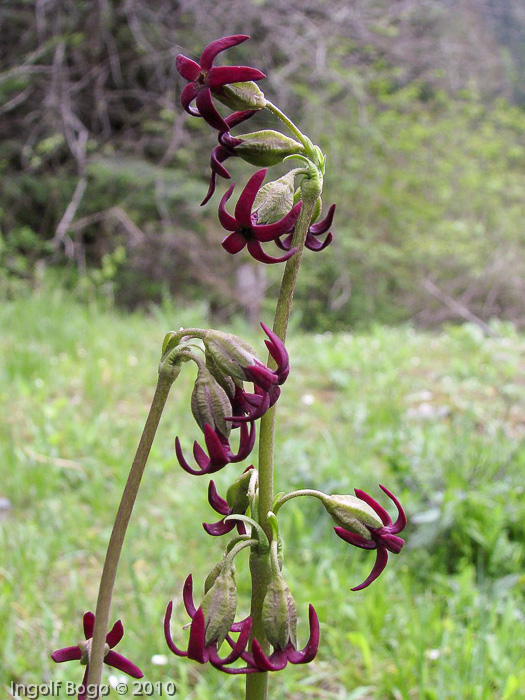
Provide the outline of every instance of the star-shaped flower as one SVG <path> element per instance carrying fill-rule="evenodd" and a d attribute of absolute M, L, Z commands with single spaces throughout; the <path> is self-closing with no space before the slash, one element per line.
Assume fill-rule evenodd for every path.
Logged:
<path fill-rule="evenodd" d="M 86 666 L 84 677 L 81 685 L 85 688 L 87 680 L 89 668 L 89 660 L 95 620 L 95 615 L 89 611 L 83 615 L 83 628 L 86 641 L 81 641 L 78 645 L 62 648 L 54 652 L 51 657 L 56 663 L 60 663 L 73 660 L 80 661 L 81 664 Z M 104 663 L 135 678 L 142 678 L 143 674 L 141 670 L 130 661 L 113 650 L 123 637 L 124 631 L 122 623 L 119 619 L 110 631 L 106 637 L 106 647 L 104 659 Z M 77 700 L 86 700 L 86 693 L 80 693 Z"/>
<path fill-rule="evenodd" d="M 183 90 L 181 96 L 181 104 L 187 112 L 194 116 L 203 117 L 208 124 L 221 132 L 228 131 L 228 125 L 216 109 L 212 100 L 212 93 L 221 94 L 221 88 L 228 84 L 260 80 L 266 77 L 264 73 L 254 68 L 243 66 L 235 66 L 219 67 L 213 66 L 213 61 L 220 52 L 242 43 L 248 39 L 249 35 L 234 35 L 220 39 L 211 43 L 202 51 L 199 64 L 179 53 L 176 59 L 176 69 L 189 83 Z M 196 108 L 191 106 L 194 99 L 196 103 Z"/>
<path fill-rule="evenodd" d="M 397 535 L 405 528 L 407 521 L 404 511 L 398 499 L 384 486 L 380 485 L 381 490 L 396 504 L 398 516 L 394 524 L 388 513 L 378 502 L 365 492 L 359 489 L 355 489 L 356 496 L 367 504 L 379 517 L 384 526 L 376 528 L 363 521 L 362 525 L 369 533 L 369 538 L 348 530 L 343 527 L 334 527 L 336 534 L 345 541 L 353 545 L 364 549 L 377 550 L 376 561 L 370 574 L 363 583 L 350 590 L 355 591 L 360 590 L 370 585 L 383 571 L 388 561 L 388 552 L 399 553 L 404 545 L 404 540 Z"/>
<path fill-rule="evenodd" d="M 231 216 L 225 209 L 225 205 L 233 193 L 235 184 L 230 187 L 222 198 L 219 207 L 219 220 L 224 229 L 231 232 L 222 242 L 223 248 L 232 254 L 239 253 L 246 245 L 252 257 L 260 262 L 268 264 L 286 261 L 295 253 L 296 249 L 291 249 L 283 256 L 276 258 L 270 256 L 265 253 L 260 244 L 264 242 L 275 241 L 281 236 L 288 233 L 294 226 L 302 210 L 302 202 L 298 202 L 291 211 L 278 221 L 270 224 L 257 224 L 257 212 L 252 213 L 253 204 L 267 172 L 267 168 L 258 171 L 251 177 L 240 196 L 235 209 L 235 216 Z"/>
<path fill-rule="evenodd" d="M 228 440 L 208 424 L 204 425 L 204 434 L 208 455 L 204 450 L 195 440 L 192 453 L 200 469 L 195 469 L 190 466 L 184 457 L 178 436 L 175 441 L 176 455 L 180 464 L 184 470 L 193 475 L 211 474 L 221 469 L 229 463 L 234 462 L 239 462 L 247 458 L 253 448 L 255 441 L 255 430 L 254 424 L 252 420 L 249 426 L 245 423 L 240 424 L 240 438 L 238 451 L 235 455 L 232 451 Z"/>

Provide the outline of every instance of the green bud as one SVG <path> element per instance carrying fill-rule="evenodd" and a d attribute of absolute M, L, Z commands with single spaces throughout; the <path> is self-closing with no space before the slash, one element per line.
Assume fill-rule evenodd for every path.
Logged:
<path fill-rule="evenodd" d="M 219 90 L 213 92 L 214 97 L 232 110 L 260 110 L 266 108 L 266 100 L 263 93 L 254 81 L 248 81 L 246 82 L 235 83 L 222 86 Z"/>
<path fill-rule="evenodd" d="M 268 224 L 273 223 L 279 220 L 289 213 L 294 204 L 294 183 L 295 171 L 292 170 L 277 180 L 269 182 L 262 186 L 258 192 L 254 202 L 254 209 L 257 215 L 257 223 L 262 224 Z"/>
<path fill-rule="evenodd" d="M 265 633 L 271 644 L 276 648 L 281 650 L 285 649 L 290 640 L 296 647 L 297 643 L 296 635 L 297 619 L 297 612 L 296 605 L 290 590 L 283 577 L 279 574 L 274 574 L 273 578 L 268 587 L 263 603 L 262 616 Z"/>
<path fill-rule="evenodd" d="M 253 471 L 250 469 L 239 476 L 228 489 L 226 495 L 226 501 L 234 514 L 244 514 L 249 505 L 248 493 L 248 489 Z"/>
<path fill-rule="evenodd" d="M 304 147 L 298 142 L 274 130 L 264 130 L 240 135 L 239 136 L 241 143 L 235 146 L 235 154 L 247 162 L 255 166 L 262 167 L 270 167 L 279 164 L 288 156 L 304 153 Z"/>
<path fill-rule="evenodd" d="M 258 358 L 253 349 L 246 343 L 235 335 L 218 331 L 213 329 L 206 331 L 204 338 L 204 342 L 207 361 L 208 364 L 208 358 L 219 371 L 231 377 L 235 380 L 245 381 L 246 377 L 244 369 L 254 364 Z"/>
<path fill-rule="evenodd" d="M 214 430 L 218 429 L 221 434 L 225 437 L 229 436 L 231 429 L 231 422 L 224 419 L 231 416 L 232 410 L 230 402 L 226 393 L 213 377 L 206 367 L 199 367 L 197 378 L 195 382 L 191 398 L 191 407 L 192 413 L 196 421 L 203 431 L 205 424 L 209 424 Z"/>
<path fill-rule="evenodd" d="M 201 606 L 205 620 L 205 640 L 206 646 L 217 639 L 219 647 L 229 632 L 235 618 L 237 603 L 237 593 L 233 565 L 226 560 L 221 563 L 221 569 L 202 600 Z"/>
<path fill-rule="evenodd" d="M 366 526 L 373 528 L 381 528 L 383 524 L 375 511 L 363 500 L 351 495 L 333 495 L 327 496 L 325 494 L 322 500 L 324 507 L 337 525 L 344 528 L 369 540 L 372 539 L 370 532 Z"/>
<path fill-rule="evenodd" d="M 206 366 L 216 381 L 224 390 L 230 399 L 235 398 L 236 388 L 236 383 L 232 377 L 221 372 L 214 359 L 208 352 L 206 355 Z"/>

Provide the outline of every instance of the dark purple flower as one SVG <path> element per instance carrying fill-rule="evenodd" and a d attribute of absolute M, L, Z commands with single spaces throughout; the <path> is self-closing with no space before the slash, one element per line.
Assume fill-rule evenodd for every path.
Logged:
<path fill-rule="evenodd" d="M 239 637 L 235 642 L 229 638 L 228 642 L 232 647 L 232 651 L 222 659 L 218 654 L 218 637 L 206 641 L 206 625 L 205 616 L 201 606 L 196 610 L 193 599 L 193 589 L 192 576 L 188 575 L 183 590 L 183 599 L 186 610 L 192 621 L 190 627 L 190 633 L 187 651 L 180 650 L 173 641 L 170 630 L 170 624 L 172 613 L 173 605 L 171 601 L 167 608 L 164 621 L 164 633 L 169 648 L 177 656 L 189 658 L 203 664 L 209 662 L 216 668 L 227 673 L 254 672 L 259 669 L 245 671 L 241 669 L 227 668 L 225 667 L 233 663 L 242 656 L 250 637 L 252 624 L 250 616 L 238 623 L 233 623 L 230 632 L 239 632 Z"/>
<path fill-rule="evenodd" d="M 181 104 L 187 112 L 194 116 L 203 117 L 210 126 L 222 132 L 228 131 L 228 125 L 215 108 L 212 99 L 212 93 L 221 94 L 221 88 L 228 84 L 260 80 L 266 77 L 261 71 L 250 67 L 240 66 L 214 67 L 212 62 L 220 52 L 244 42 L 250 37 L 246 35 L 234 35 L 214 41 L 205 48 L 200 57 L 200 64 L 180 54 L 176 57 L 176 67 L 181 76 L 190 82 L 183 90 L 181 96 Z M 195 100 L 197 109 L 190 105 Z"/>
<path fill-rule="evenodd" d="M 240 535 L 246 534 L 246 529 L 244 523 L 232 521 L 225 522 L 225 517 L 237 513 L 229 505 L 226 500 L 219 496 L 213 480 L 211 480 L 208 489 L 208 499 L 209 503 L 215 511 L 222 515 L 222 519 L 215 523 L 203 523 L 204 528 L 207 533 L 213 536 L 218 536 L 229 533 L 236 527 Z M 247 470 L 253 469 L 253 464 Z"/>
<path fill-rule="evenodd" d="M 315 609 L 310 604 L 309 613 L 310 637 L 305 647 L 301 650 L 296 649 L 290 638 L 285 648 L 281 649 L 276 648 L 268 657 L 263 651 L 257 639 L 253 639 L 252 646 L 252 653 L 244 652 L 241 656 L 250 668 L 261 671 L 280 671 L 289 663 L 296 664 L 309 663 L 314 659 L 317 653 L 319 644 L 319 622 Z"/>
<path fill-rule="evenodd" d="M 253 448 L 255 441 L 255 431 L 254 423 L 252 420 L 248 428 L 247 422 L 240 425 L 240 438 L 238 451 L 235 455 L 232 451 L 228 439 L 222 436 L 218 431 L 214 431 L 208 423 L 204 427 L 204 434 L 208 455 L 195 440 L 192 453 L 200 469 L 196 470 L 191 467 L 183 456 L 181 445 L 178 436 L 175 441 L 175 449 L 178 460 L 183 469 L 193 475 L 202 475 L 216 472 L 221 469 L 227 464 L 233 462 L 239 462 L 247 458 Z"/>
<path fill-rule="evenodd" d="M 333 235 L 330 231 L 322 242 L 317 239 L 317 237 L 327 232 L 332 224 L 336 208 L 336 204 L 332 204 L 326 217 L 321 221 L 310 225 L 307 234 L 305 242 L 305 247 L 315 252 L 318 252 L 326 248 L 333 240 Z M 293 236 L 293 230 L 284 239 L 275 241 L 282 250 L 289 251 L 291 247 Z"/>
<path fill-rule="evenodd" d="M 201 203 L 201 206 L 205 205 L 210 199 L 215 192 L 217 175 L 227 180 L 231 178 L 229 171 L 221 164 L 229 158 L 238 156 L 234 148 L 243 141 L 232 136 L 229 131 L 255 114 L 257 110 L 247 110 L 233 113 L 224 119 L 228 129 L 227 131 L 221 131 L 218 136 L 219 144 L 212 150 L 210 162 L 211 172 L 209 188 L 205 198 Z"/>
<path fill-rule="evenodd" d="M 376 512 L 383 524 L 383 527 L 376 528 L 363 523 L 370 533 L 371 539 L 366 538 L 358 534 L 349 531 L 342 527 L 335 527 L 334 529 L 337 535 L 350 544 L 365 549 L 377 549 L 377 554 L 375 564 L 370 574 L 363 583 L 350 590 L 355 591 L 360 590 L 370 585 L 383 571 L 388 561 L 388 551 L 396 554 L 400 552 L 404 544 L 404 540 L 396 535 L 405 528 L 407 521 L 406 516 L 398 499 L 384 486 L 380 485 L 381 490 L 396 504 L 398 516 L 394 524 L 386 510 L 374 499 L 364 491 L 355 488 L 355 495 L 365 502 Z"/>
<path fill-rule="evenodd" d="M 246 245 L 252 257 L 260 262 L 269 264 L 287 261 L 295 252 L 294 248 L 281 257 L 275 258 L 268 255 L 262 250 L 261 243 L 275 241 L 282 235 L 289 232 L 293 227 L 299 216 L 302 208 L 302 202 L 298 202 L 287 215 L 275 223 L 267 224 L 257 224 L 257 213 L 252 213 L 252 209 L 255 199 L 268 169 L 263 169 L 256 172 L 250 179 L 240 196 L 235 209 L 235 216 L 233 217 L 226 211 L 225 205 L 233 193 L 235 183 L 231 186 L 222 198 L 219 207 L 219 221 L 226 230 L 232 232 L 222 242 L 223 248 L 232 254 L 239 253 Z"/>
<path fill-rule="evenodd" d="M 86 641 L 82 641 L 78 645 L 62 648 L 54 652 L 51 657 L 55 662 L 60 663 L 73 660 L 80 661 L 81 664 L 86 666 L 84 677 L 81 685 L 85 688 L 87 680 L 89 668 L 89 658 L 91 650 L 91 642 L 93 635 L 95 616 L 92 612 L 86 612 L 83 617 L 83 628 Z M 122 623 L 119 619 L 110 631 L 106 637 L 106 649 L 104 659 L 104 663 L 135 678 L 142 678 L 143 674 L 141 670 L 126 658 L 113 651 L 113 647 L 117 645 L 123 637 L 124 631 Z M 78 697 L 81 700 L 85 700 L 86 694 L 81 692 Z"/>

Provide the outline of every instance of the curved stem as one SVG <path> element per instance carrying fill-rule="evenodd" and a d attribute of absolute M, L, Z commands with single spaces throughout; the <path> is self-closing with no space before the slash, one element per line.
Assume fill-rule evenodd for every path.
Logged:
<path fill-rule="evenodd" d="M 100 583 L 95 618 L 95 624 L 90 655 L 87 685 L 100 685 L 102 672 L 106 635 L 108 628 L 112 595 L 119 561 L 127 528 L 137 495 L 146 463 L 169 392 L 175 377 L 167 373 L 161 372 L 146 422 L 120 503 L 108 546 Z"/>
<path fill-rule="evenodd" d="M 265 107 L 279 118 L 287 127 L 298 139 L 303 145 L 307 149 L 311 148 L 312 144 L 310 140 L 304 135 L 289 117 L 285 114 L 275 105 L 271 102 L 267 100 Z"/>
<path fill-rule="evenodd" d="M 277 499 L 274 504 L 274 513 L 277 513 L 284 503 L 294 498 L 302 496 L 311 496 L 323 501 L 326 497 L 325 494 L 317 490 L 311 489 L 302 489 L 295 491 L 291 492 Z"/>

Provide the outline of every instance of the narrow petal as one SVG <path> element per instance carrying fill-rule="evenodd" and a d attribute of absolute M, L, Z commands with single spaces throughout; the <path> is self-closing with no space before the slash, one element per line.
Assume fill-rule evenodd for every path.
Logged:
<path fill-rule="evenodd" d="M 87 698 L 87 683 L 89 671 L 89 665 L 90 664 L 86 665 L 81 686 L 85 692 L 79 692 L 78 696 L 78 700 L 86 700 Z"/>
<path fill-rule="evenodd" d="M 164 630 L 166 641 L 170 650 L 176 655 L 182 657 L 187 657 L 188 653 L 178 649 L 178 648 L 174 643 L 171 636 L 170 627 L 171 616 L 172 616 L 173 603 L 171 602 L 168 604 L 164 620 Z"/>
<path fill-rule="evenodd" d="M 256 114 L 258 110 L 245 110 L 241 111 L 237 111 L 231 114 L 225 118 L 225 121 L 230 129 L 231 129 L 242 123 Z"/>
<path fill-rule="evenodd" d="M 50 655 L 54 662 L 59 663 L 74 660 L 80 660 L 82 656 L 82 652 L 78 646 L 70 646 L 57 650 Z"/>
<path fill-rule="evenodd" d="M 358 586 L 351 588 L 352 591 L 357 591 L 365 588 L 371 584 L 383 571 L 388 561 L 388 553 L 385 547 L 378 547 L 376 559 L 374 566 L 370 574 L 365 581 Z"/>
<path fill-rule="evenodd" d="M 336 204 L 332 204 L 329 209 L 327 216 L 321 221 L 311 225 L 309 228 L 309 232 L 314 235 L 319 235 L 326 232 L 331 227 L 333 220 L 336 208 Z"/>
<path fill-rule="evenodd" d="M 181 103 L 185 111 L 189 113 L 190 115 L 199 117 L 201 116 L 198 110 L 191 106 L 191 102 L 196 98 L 198 91 L 196 87 L 193 83 L 189 83 L 191 84 L 186 85 L 181 94 Z"/>
<path fill-rule="evenodd" d="M 289 232 L 296 222 L 302 210 L 302 201 L 299 201 L 287 215 L 280 220 L 271 224 L 253 225 L 252 229 L 255 236 L 259 241 L 264 242 L 275 240 L 280 236 Z"/>
<path fill-rule="evenodd" d="M 135 678 L 142 678 L 144 674 L 138 667 L 125 657 L 112 650 L 108 652 L 103 662 L 107 665 L 117 669 Z"/>
<path fill-rule="evenodd" d="M 198 77 L 201 72 L 201 68 L 199 64 L 181 54 L 176 57 L 175 65 L 177 70 L 182 77 L 191 82 L 195 81 Z"/>
<path fill-rule="evenodd" d="M 277 383 L 278 379 L 276 373 L 271 370 L 260 362 L 243 369 L 247 380 L 262 388 L 265 391 L 269 391 L 273 385 Z"/>
<path fill-rule="evenodd" d="M 300 651 L 295 650 L 288 652 L 288 660 L 292 663 L 309 663 L 314 659 L 317 653 L 319 645 L 320 633 L 319 620 L 314 608 L 310 603 L 309 608 L 309 616 L 310 636 L 308 641 L 304 648 Z"/>
<path fill-rule="evenodd" d="M 256 435 L 255 424 L 252 420 L 250 423 L 249 433 L 247 423 L 243 423 L 240 427 L 240 436 L 238 454 L 230 456 L 230 462 L 240 462 L 247 458 L 254 446 Z"/>
<path fill-rule="evenodd" d="M 294 255 L 297 249 L 295 247 L 283 256 L 276 258 L 267 255 L 262 249 L 260 243 L 256 240 L 250 240 L 248 243 L 248 251 L 253 258 L 259 262 L 266 264 L 273 264 L 287 261 L 290 258 Z"/>
<path fill-rule="evenodd" d="M 308 233 L 305 243 L 305 247 L 315 252 L 319 252 L 325 249 L 332 242 L 333 238 L 333 234 L 330 232 L 323 241 L 319 241 Z"/>
<path fill-rule="evenodd" d="M 226 500 L 219 496 L 215 484 L 212 479 L 209 484 L 208 491 L 208 500 L 210 504 L 214 510 L 222 515 L 227 515 L 231 513 L 230 508 Z"/>
<path fill-rule="evenodd" d="M 106 643 L 109 645 L 110 649 L 116 646 L 121 640 L 124 634 L 124 629 L 121 621 L 119 619 L 110 631 L 106 637 Z"/>
<path fill-rule="evenodd" d="M 206 85 L 212 89 L 221 87 L 228 84 L 261 80 L 267 77 L 265 74 L 254 68 L 243 66 L 227 66 L 225 67 L 214 67 L 210 69 L 206 79 Z"/>
<path fill-rule="evenodd" d="M 202 523 L 204 529 L 209 535 L 214 536 L 221 536 L 230 532 L 234 529 L 236 525 L 234 521 L 223 522 L 225 520 L 221 520 L 215 523 Z"/>
<path fill-rule="evenodd" d="M 193 619 L 190 629 L 190 635 L 188 647 L 188 658 L 196 661 L 200 663 L 206 663 L 208 660 L 209 654 L 205 644 L 205 621 L 204 614 L 200 606 Z"/>
<path fill-rule="evenodd" d="M 224 445 L 219 436 L 207 422 L 204 427 L 204 432 L 205 440 L 211 464 L 215 466 L 219 465 L 224 466 L 228 461 Z"/>
<path fill-rule="evenodd" d="M 237 660 L 245 650 L 250 637 L 252 625 L 251 617 L 247 617 L 238 638 L 233 647 L 231 652 L 223 659 L 219 658 L 217 651 L 210 649 L 210 661 L 215 666 L 220 666 L 230 664 Z"/>
<path fill-rule="evenodd" d="M 289 374 L 289 356 L 282 339 L 267 326 L 261 322 L 261 326 L 270 339 L 265 341 L 265 343 L 270 354 L 276 363 L 277 367 L 276 371 L 279 376 L 279 383 L 282 384 Z"/>
<path fill-rule="evenodd" d="M 228 131 L 228 126 L 214 106 L 209 88 L 206 88 L 199 91 L 196 97 L 196 105 L 199 111 L 200 116 L 202 116 L 208 124 L 219 131 Z"/>
<path fill-rule="evenodd" d="M 180 443 L 179 439 L 180 438 L 176 437 L 175 442 L 175 450 L 177 458 L 181 467 L 187 472 L 193 475 L 201 475 L 207 473 L 201 468 L 200 470 L 196 470 L 191 467 L 190 466 L 184 457 Z"/>
<path fill-rule="evenodd" d="M 267 657 L 263 651 L 257 639 L 253 639 L 252 646 L 252 653 L 255 664 L 260 670 L 267 671 L 278 671 L 283 669 L 287 663 L 286 655 L 281 652 L 278 656 L 276 661 L 274 661 L 274 657 L 279 653 L 275 651 L 272 655 L 272 661 Z"/>
<path fill-rule="evenodd" d="M 226 37 L 214 41 L 207 45 L 201 54 L 200 59 L 200 67 L 204 70 L 209 70 L 216 56 L 221 52 L 227 49 L 242 43 L 251 37 L 248 35 L 239 34 Z"/>
<path fill-rule="evenodd" d="M 407 524 L 407 520 L 406 515 L 402 506 L 398 499 L 384 486 L 380 485 L 380 487 L 384 492 L 394 503 L 398 511 L 398 516 L 394 524 L 390 527 L 389 531 L 393 534 L 401 532 L 405 528 Z"/>
<path fill-rule="evenodd" d="M 265 177 L 267 172 L 267 168 L 258 171 L 251 177 L 240 196 L 235 209 L 235 217 L 239 225 L 247 229 L 252 228 L 251 213 L 254 201 Z"/>
<path fill-rule="evenodd" d="M 93 612 L 89 611 L 84 614 L 83 619 L 83 626 L 84 634 L 86 639 L 90 639 L 93 637 L 93 633 L 95 620 L 95 616 Z"/>
<path fill-rule="evenodd" d="M 241 233 L 237 232 L 233 232 L 228 236 L 221 242 L 222 247 L 230 254 L 236 254 L 242 250 L 246 245 L 246 239 Z"/>
<path fill-rule="evenodd" d="M 365 538 L 360 535 L 348 531 L 342 527 L 334 527 L 334 530 L 339 537 L 345 541 L 357 547 L 369 550 L 376 549 L 378 545 L 375 540 L 369 540 Z"/>
<path fill-rule="evenodd" d="M 221 225 L 225 230 L 233 232 L 237 230 L 239 227 L 237 220 L 228 213 L 225 208 L 225 205 L 233 193 L 235 186 L 234 182 L 228 189 L 221 199 L 219 206 L 218 215 Z"/>
<path fill-rule="evenodd" d="M 193 584 L 192 575 L 190 574 L 185 581 L 183 589 L 183 600 L 185 608 L 187 612 L 191 619 L 193 619 L 196 613 L 196 608 L 194 604 L 193 597 Z"/>
<path fill-rule="evenodd" d="M 364 501 L 377 513 L 383 523 L 384 526 L 388 526 L 392 524 L 392 521 L 387 511 L 373 498 L 365 492 L 359 489 L 354 489 L 355 493 L 357 497 Z"/>

